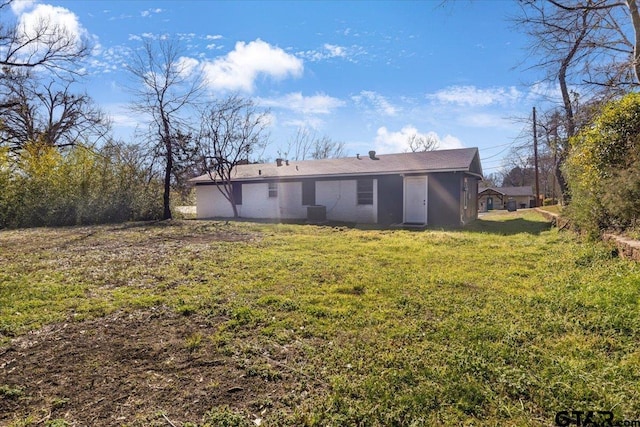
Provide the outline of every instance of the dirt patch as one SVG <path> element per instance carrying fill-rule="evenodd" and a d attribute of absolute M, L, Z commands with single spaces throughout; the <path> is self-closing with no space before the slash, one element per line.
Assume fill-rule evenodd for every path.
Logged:
<path fill-rule="evenodd" d="M 298 396 L 308 395 L 312 381 L 292 366 L 302 357 L 300 349 L 275 345 L 255 351 L 240 351 L 215 339 L 225 318 L 208 318 L 195 314 L 187 316 L 162 308 L 128 312 L 118 312 L 100 319 L 51 325 L 15 339 L 8 346 L 0 347 L 0 426 L 28 418 L 34 424 L 62 418 L 70 425 L 87 426 L 142 425 L 171 425 L 167 419 L 177 426 L 186 422 L 199 423 L 209 409 L 226 405 L 245 415 L 248 420 L 264 417 L 277 412 L 281 415 L 291 412 Z"/>

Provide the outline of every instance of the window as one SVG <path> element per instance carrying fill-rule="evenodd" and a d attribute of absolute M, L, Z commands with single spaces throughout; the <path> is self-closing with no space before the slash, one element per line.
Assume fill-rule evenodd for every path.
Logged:
<path fill-rule="evenodd" d="M 316 200 L 315 181 L 302 181 L 302 205 L 316 205 Z"/>
<path fill-rule="evenodd" d="M 234 199 L 236 205 L 242 205 L 242 184 L 241 184 L 236 183 L 232 184 L 232 193 L 233 201 Z"/>
<path fill-rule="evenodd" d="M 464 180 L 463 189 L 463 208 L 466 210 L 468 207 L 468 201 L 470 198 L 470 192 L 468 186 L 468 180 L 465 176 Z"/>
<path fill-rule="evenodd" d="M 270 182 L 272 183 L 268 183 L 268 197 L 273 198 L 278 196 L 278 190 L 277 183 L 275 182 Z"/>
<path fill-rule="evenodd" d="M 373 205 L 373 194 L 374 196 L 373 187 L 373 179 L 361 179 L 357 181 L 357 205 Z"/>

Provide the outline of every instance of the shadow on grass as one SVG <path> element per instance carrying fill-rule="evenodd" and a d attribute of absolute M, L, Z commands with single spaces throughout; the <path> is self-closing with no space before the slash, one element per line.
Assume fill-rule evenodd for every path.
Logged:
<path fill-rule="evenodd" d="M 522 218 L 507 219 L 502 221 L 488 220 L 480 218 L 463 229 L 466 231 L 488 233 L 500 235 L 512 235 L 521 233 L 525 233 L 534 235 L 538 235 L 545 231 L 549 230 L 552 226 L 550 222 L 534 221 Z"/>
<path fill-rule="evenodd" d="M 359 224 L 351 222 L 333 221 L 326 221 L 319 223 L 310 223 L 303 219 L 296 220 L 294 219 L 259 219 L 237 218 L 211 218 L 207 220 L 222 221 L 226 223 L 241 222 L 271 224 L 291 224 L 350 229 L 371 230 L 379 230 L 402 229 L 417 232 L 428 230 L 436 231 L 440 230 L 445 231 L 462 231 L 486 233 L 501 235 L 512 235 L 523 233 L 538 235 L 552 227 L 552 223 L 545 221 L 539 221 L 531 220 L 520 217 L 505 219 L 496 216 L 492 216 L 488 219 L 480 218 L 465 226 L 431 226 L 411 228 L 395 227 L 391 225 L 373 224 Z"/>

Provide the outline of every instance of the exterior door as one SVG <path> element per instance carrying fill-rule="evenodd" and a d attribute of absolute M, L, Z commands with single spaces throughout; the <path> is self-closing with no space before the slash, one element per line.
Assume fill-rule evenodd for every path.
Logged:
<path fill-rule="evenodd" d="M 406 177 L 404 181 L 404 222 L 406 223 L 427 224 L 427 177 Z"/>
<path fill-rule="evenodd" d="M 488 197 L 487 200 L 487 210 L 493 210 L 493 199 L 492 197 Z"/>

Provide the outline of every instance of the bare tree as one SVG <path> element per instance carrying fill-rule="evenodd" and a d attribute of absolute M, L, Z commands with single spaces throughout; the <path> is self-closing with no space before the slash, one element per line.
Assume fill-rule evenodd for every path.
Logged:
<path fill-rule="evenodd" d="M 89 47 L 87 41 L 70 32 L 67 28 L 54 22 L 48 18 L 43 18 L 30 28 L 21 25 L 15 24 L 0 24 L 0 67 L 25 69 L 39 67 L 46 68 L 56 73 L 63 72 L 70 72 L 77 73 L 79 68 L 78 61 L 89 53 Z M 0 5 L 0 14 L 5 15 L 13 0 L 5 0 Z"/>
<path fill-rule="evenodd" d="M 285 158 L 298 161 L 305 160 L 310 157 L 313 147 L 315 136 L 315 132 L 306 127 L 299 127 L 294 138 L 287 145 L 286 150 L 278 149 L 278 155 Z"/>
<path fill-rule="evenodd" d="M 595 32 L 607 34 L 600 39 L 600 43 L 594 43 L 589 47 L 593 50 L 601 48 L 624 54 L 624 65 L 628 68 L 630 67 L 636 84 L 640 83 L 640 12 L 638 6 L 638 0 L 626 0 L 622 1 L 614 0 L 546 0 L 559 10 L 568 12 L 587 13 L 604 17 L 601 24 L 594 27 Z M 612 68 L 612 64 L 606 64 L 605 66 Z"/>
<path fill-rule="evenodd" d="M 312 159 L 316 159 L 337 158 L 345 156 L 345 146 L 343 142 L 339 142 L 333 140 L 327 136 L 325 136 L 315 139 L 311 155 Z"/>
<path fill-rule="evenodd" d="M 279 155 L 292 160 L 319 159 L 345 157 L 345 143 L 332 140 L 329 136 L 318 137 L 316 132 L 306 127 L 299 127 L 294 138 L 287 146 L 286 151 L 278 150 Z"/>
<path fill-rule="evenodd" d="M 4 18 L 9 14 L 8 10 L 13 0 L 5 0 L 0 3 L 0 32 L 0 109 L 16 107 L 20 101 L 12 97 L 6 86 L 13 83 L 12 79 L 28 70 L 39 69 L 46 69 L 58 78 L 65 76 L 76 76 L 81 74 L 80 60 L 87 56 L 89 52 L 89 45 L 86 39 L 71 32 L 63 26 L 47 18 L 43 18 L 30 28 Z"/>
<path fill-rule="evenodd" d="M 87 94 L 75 94 L 71 92 L 72 82 L 67 81 L 57 82 L 51 81 L 43 85 L 27 73 L 11 71 L 12 77 L 5 80 L 5 86 L 13 105 L 0 109 L 0 119 L 2 123 L 0 130 L 0 145 L 7 145 L 12 151 L 17 152 L 30 142 L 37 142 L 50 146 L 60 148 L 77 144 L 92 145 L 106 136 L 110 129 L 109 121 Z"/>
<path fill-rule="evenodd" d="M 493 173 L 485 174 L 484 173 L 482 181 L 478 185 L 483 188 L 492 187 L 500 187 L 502 182 L 502 175 L 496 172 L 491 172 Z"/>
<path fill-rule="evenodd" d="M 199 145 L 203 168 L 213 182 L 218 183 L 217 187 L 222 194 L 230 203 L 233 209 L 234 217 L 238 217 L 238 212 L 232 182 L 237 166 L 249 162 L 252 155 L 257 154 L 266 147 L 267 141 L 266 129 L 268 122 L 268 112 L 260 112 L 252 101 L 235 96 L 231 96 L 225 99 L 208 105 L 203 113 Z"/>
<path fill-rule="evenodd" d="M 202 88 L 202 79 L 198 73 L 194 74 L 188 64 L 182 60 L 177 43 L 171 40 L 161 40 L 156 43 L 148 40 L 143 43 L 142 48 L 134 54 L 128 69 L 134 80 L 134 86 L 130 87 L 134 100 L 130 107 L 132 111 L 142 114 L 148 118 L 148 130 L 146 134 L 153 154 L 163 159 L 164 188 L 163 199 L 163 219 L 171 219 L 170 199 L 171 185 L 178 154 L 184 154 L 190 151 L 186 145 L 193 140 L 184 136 L 190 134 L 189 112 Z"/>
<path fill-rule="evenodd" d="M 438 148 L 438 139 L 431 134 L 427 135 L 418 135 L 417 133 L 413 133 L 407 137 L 407 142 L 410 152 L 421 152 L 432 151 Z"/>
<path fill-rule="evenodd" d="M 628 37 L 629 25 L 626 4 L 610 0 L 527 0 L 520 2 L 522 14 L 514 19 L 516 27 L 530 36 L 530 54 L 537 59 L 534 66 L 546 71 L 546 81 L 559 87 L 561 94 L 561 109 L 553 108 L 546 114 L 545 128 L 555 135 L 552 139 L 556 156 L 555 174 L 564 199 L 569 200 L 568 186 L 562 174 L 562 167 L 566 159 L 569 138 L 576 134 L 582 123 L 586 123 L 592 109 L 583 107 L 593 105 L 593 99 L 607 99 L 627 90 L 636 83 L 631 71 L 634 42 Z"/>

